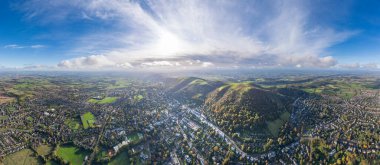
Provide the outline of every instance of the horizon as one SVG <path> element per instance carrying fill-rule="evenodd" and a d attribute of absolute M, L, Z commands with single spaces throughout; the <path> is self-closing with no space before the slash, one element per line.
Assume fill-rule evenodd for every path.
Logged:
<path fill-rule="evenodd" d="M 0 18 L 2 22 L 0 33 L 0 70 L 43 70 L 66 71 L 154 71 L 191 70 L 260 69 L 264 68 L 277 69 L 354 70 L 380 70 L 380 39 L 380 19 L 379 2 L 373 1 L 328 1 L 255 1 L 152 1 L 148 0 L 134 1 L 48 1 L 8 1 L 1 1 Z"/>

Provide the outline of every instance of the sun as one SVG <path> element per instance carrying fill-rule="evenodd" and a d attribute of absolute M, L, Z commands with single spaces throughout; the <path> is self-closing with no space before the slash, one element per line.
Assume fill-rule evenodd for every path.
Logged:
<path fill-rule="evenodd" d="M 173 33 L 166 31 L 164 31 L 159 34 L 159 38 L 156 44 L 156 50 L 159 55 L 165 56 L 174 55 L 182 51 L 183 49 L 183 41 Z"/>

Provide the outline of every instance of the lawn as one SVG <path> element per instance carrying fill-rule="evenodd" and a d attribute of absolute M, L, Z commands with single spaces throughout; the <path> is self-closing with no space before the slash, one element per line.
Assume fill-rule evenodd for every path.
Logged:
<path fill-rule="evenodd" d="M 90 112 L 88 112 L 86 113 L 82 115 L 81 114 L 81 119 L 84 129 L 86 129 L 90 127 L 91 128 L 95 127 L 94 126 L 94 124 L 96 120 L 95 121 L 95 116 Z"/>
<path fill-rule="evenodd" d="M 134 98 L 135 101 L 139 101 L 145 97 L 141 95 L 135 95 Z"/>
<path fill-rule="evenodd" d="M 48 155 L 52 152 L 53 148 L 49 145 L 40 145 L 36 150 L 38 155 L 44 156 Z"/>
<path fill-rule="evenodd" d="M 277 137 L 281 127 L 285 122 L 289 120 L 290 114 L 289 112 L 285 112 L 281 114 L 280 118 L 273 121 L 266 122 L 267 124 L 267 126 L 270 132 L 273 136 Z"/>
<path fill-rule="evenodd" d="M 130 164 L 129 157 L 130 159 L 129 153 L 128 155 L 128 150 L 124 149 L 126 150 L 124 150 L 116 155 L 108 164 L 109 165 L 118 165 L 123 164 L 127 165 Z"/>
<path fill-rule="evenodd" d="M 80 127 L 80 122 L 78 120 L 74 119 L 68 119 L 64 122 L 66 126 L 67 125 L 70 129 L 74 130 L 78 130 Z"/>
<path fill-rule="evenodd" d="M 0 121 L 3 120 L 9 119 L 8 118 L 8 116 L 0 116 Z"/>
<path fill-rule="evenodd" d="M 113 102 L 117 101 L 118 97 L 107 97 L 105 98 L 100 100 L 96 99 L 92 99 L 88 100 L 89 103 L 100 104 L 106 104 L 115 103 Z"/>
<path fill-rule="evenodd" d="M 43 164 L 37 158 L 33 156 L 33 151 L 29 149 L 24 149 L 9 155 L 4 158 L 3 161 L 4 165 L 23 165 L 25 164 L 32 165 Z"/>
<path fill-rule="evenodd" d="M 133 133 L 135 134 L 131 134 L 127 136 L 128 138 L 128 140 L 130 140 L 132 144 L 136 144 L 140 142 L 142 140 L 143 136 L 141 133 Z"/>
<path fill-rule="evenodd" d="M 65 145 L 61 146 L 58 146 L 56 152 L 54 153 L 66 163 L 74 165 L 80 165 L 82 164 L 84 160 L 86 155 L 89 155 L 89 152 L 83 150 L 71 145 Z"/>

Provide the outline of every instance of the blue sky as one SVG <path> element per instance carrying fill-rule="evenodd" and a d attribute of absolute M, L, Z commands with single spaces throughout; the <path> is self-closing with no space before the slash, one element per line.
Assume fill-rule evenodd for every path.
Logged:
<path fill-rule="evenodd" d="M 126 69 L 177 68 L 181 69 L 198 68 L 231 68 L 246 67 L 250 68 L 271 67 L 320 68 L 348 68 L 352 69 L 367 68 L 371 69 L 380 68 L 380 9 L 380 2 L 375 0 L 340 1 L 336 0 L 303 1 L 293 0 L 271 0 L 265 1 L 245 0 L 233 1 L 181 0 L 155 1 L 145 0 L 141 1 L 113 0 L 73 0 L 69 1 L 53 0 L 10 0 L 0 1 L 0 66 L 9 68 L 44 69 Z"/>

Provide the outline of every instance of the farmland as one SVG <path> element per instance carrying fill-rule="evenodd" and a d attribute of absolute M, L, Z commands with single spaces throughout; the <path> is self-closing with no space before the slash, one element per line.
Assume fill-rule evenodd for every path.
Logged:
<path fill-rule="evenodd" d="M 88 112 L 84 114 L 81 117 L 81 119 L 83 126 L 84 129 L 91 128 L 93 128 L 94 127 L 95 117 L 91 112 Z"/>

